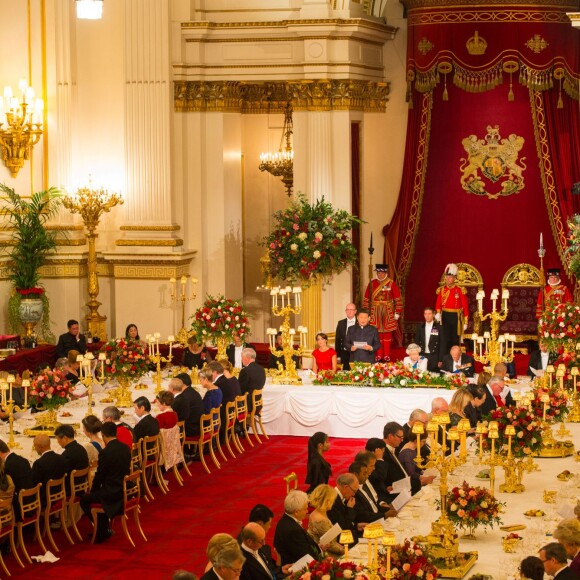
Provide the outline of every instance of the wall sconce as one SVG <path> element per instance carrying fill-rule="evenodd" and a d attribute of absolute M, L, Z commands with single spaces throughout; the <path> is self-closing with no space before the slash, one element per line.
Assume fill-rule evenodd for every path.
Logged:
<path fill-rule="evenodd" d="M 77 16 L 78 19 L 92 19 L 94 20 L 102 18 L 103 8 L 103 0 L 76 0 L 76 4 Z"/>
<path fill-rule="evenodd" d="M 0 97 L 0 149 L 2 157 L 11 173 L 12 177 L 16 177 L 19 171 L 24 166 L 24 161 L 29 159 L 33 146 L 38 143 L 43 132 L 42 124 L 44 104 L 42 99 L 35 99 L 33 89 L 27 83 L 25 79 L 21 79 L 18 86 L 20 93 L 20 99 L 14 95 L 12 87 L 5 87 L 3 97 Z"/>

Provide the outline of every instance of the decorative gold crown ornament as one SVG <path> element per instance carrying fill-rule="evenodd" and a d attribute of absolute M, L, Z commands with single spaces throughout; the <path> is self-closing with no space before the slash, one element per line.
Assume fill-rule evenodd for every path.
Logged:
<path fill-rule="evenodd" d="M 482 37 L 480 37 L 478 31 L 476 30 L 473 36 L 467 40 L 466 45 L 469 54 L 474 55 L 482 55 L 486 52 L 487 46 L 487 41 Z"/>

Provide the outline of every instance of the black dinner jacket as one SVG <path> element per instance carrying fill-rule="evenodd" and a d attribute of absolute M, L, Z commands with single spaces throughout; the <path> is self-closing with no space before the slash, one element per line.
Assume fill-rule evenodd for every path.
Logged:
<path fill-rule="evenodd" d="M 345 505 L 338 494 L 332 506 L 326 515 L 333 524 L 338 523 L 342 530 L 351 530 L 355 543 L 357 542 L 358 534 L 357 527 L 355 521 L 356 514 L 355 507 L 351 508 Z M 356 497 L 355 499 L 355 506 L 356 504 Z"/>
<path fill-rule="evenodd" d="M 467 365 L 471 365 L 461 371 L 466 377 L 471 378 L 474 376 L 475 368 L 475 362 L 473 358 L 469 355 L 462 353 L 460 357 L 460 366 Z M 442 364 L 441 371 L 444 371 L 452 373 L 453 371 L 453 359 L 450 353 L 442 357 Z"/>
<path fill-rule="evenodd" d="M 222 407 L 225 411 L 225 406 L 227 402 L 235 401 L 235 397 L 241 393 L 236 393 L 235 385 L 227 378 L 222 374 L 216 379 L 215 383 L 221 391 L 223 396 L 222 403 Z"/>
<path fill-rule="evenodd" d="M 355 523 L 371 523 L 384 518 L 384 513 L 376 505 L 378 512 L 374 511 L 369 501 L 361 491 L 359 487 L 355 494 Z"/>
<path fill-rule="evenodd" d="M 61 455 L 64 459 L 66 464 L 66 473 L 69 474 L 74 470 L 81 470 L 89 467 L 89 461 L 87 452 L 85 448 L 75 440 L 73 440 L 65 447 Z"/>
<path fill-rule="evenodd" d="M 388 475 L 385 482 L 387 486 L 391 486 L 393 482 L 408 476 L 408 475 L 400 465 L 388 448 L 387 447 L 384 457 L 384 461 L 388 470 Z M 421 488 L 421 484 L 419 476 L 415 475 L 410 475 L 411 481 L 411 491 L 412 495 L 416 494 Z"/>
<path fill-rule="evenodd" d="M 242 395 L 248 393 L 248 410 L 252 411 L 252 394 L 254 390 L 259 390 L 264 387 L 266 380 L 266 376 L 265 369 L 255 361 L 253 361 L 241 370 L 239 376 L 239 381 Z"/>
<path fill-rule="evenodd" d="M 226 351 L 226 355 L 229 361 L 234 368 L 235 366 L 235 345 L 232 343 L 227 346 Z M 245 348 L 249 346 L 245 341 L 242 345 L 242 348 Z"/>
<path fill-rule="evenodd" d="M 578 580 L 578 576 L 572 569 L 567 566 L 565 568 L 561 569 L 557 575 L 553 577 L 554 579 L 555 580 Z"/>
<path fill-rule="evenodd" d="M 274 546 L 282 561 L 282 565 L 291 564 L 297 561 L 305 555 L 309 554 L 315 559 L 320 558 L 320 551 L 315 541 L 297 521 L 286 513 L 280 519 L 276 527 L 274 538 Z"/>
<path fill-rule="evenodd" d="M 530 356 L 529 363 L 527 371 L 528 376 L 535 377 L 531 369 L 534 369 L 538 370 L 542 368 L 541 361 L 541 352 L 542 351 L 538 350 L 533 352 Z M 556 353 L 549 352 L 548 360 L 548 364 L 553 364 L 557 358 Z"/>
<path fill-rule="evenodd" d="M 146 436 L 149 437 L 159 435 L 160 431 L 159 423 L 156 418 L 149 414 L 142 417 L 139 421 L 135 426 L 133 431 L 134 441 L 137 442 L 142 439 Z"/>
<path fill-rule="evenodd" d="M 33 464 L 32 468 L 33 486 L 37 485 L 39 483 L 46 484 L 49 479 L 60 479 L 66 474 L 66 460 L 60 455 L 51 450 L 49 450 L 37 459 Z M 41 498 L 45 499 L 44 490 L 41 490 Z"/>
<path fill-rule="evenodd" d="M 18 494 L 21 489 L 29 489 L 34 487 L 33 480 L 33 473 L 29 462 L 23 457 L 13 452 L 12 452 L 5 458 L 5 468 L 6 474 L 12 478 L 15 487 L 14 494 L 14 498 L 17 499 Z"/>
<path fill-rule="evenodd" d="M 377 459 L 374 470 L 369 477 L 370 481 L 378 495 L 379 503 L 383 501 L 389 503 L 393 497 L 387 490 L 387 486 L 392 484 L 392 481 L 397 479 L 389 474 L 389 465 L 382 459 Z"/>
<path fill-rule="evenodd" d="M 486 397 L 484 402 L 479 408 L 480 415 L 483 417 L 489 414 L 493 410 L 497 409 L 497 403 L 494 396 L 486 385 Z M 505 404 L 507 406 L 514 406 L 514 401 L 510 392 L 506 397 Z"/>
<path fill-rule="evenodd" d="M 220 580 L 213 568 L 213 567 L 203 574 L 200 580 Z"/>
<path fill-rule="evenodd" d="M 431 355 L 436 355 L 438 361 L 441 360 L 440 353 L 440 340 L 442 331 L 441 326 L 438 322 L 434 321 L 429 339 L 429 350 Z M 425 332 L 426 323 L 424 322 L 416 325 L 415 342 L 416 344 L 421 347 L 421 352 L 426 355 Z"/>
<path fill-rule="evenodd" d="M 80 354 L 85 354 L 87 350 L 86 339 L 83 334 L 79 334 L 79 340 L 77 341 L 76 337 L 67 332 L 59 336 L 59 337 L 56 349 L 57 358 L 67 357 L 69 350 L 77 350 Z"/>
<path fill-rule="evenodd" d="M 258 560 L 253 553 L 246 550 L 242 547 L 242 552 L 246 559 L 243 565 L 241 574 L 240 575 L 240 580 L 273 580 L 273 575 L 275 575 L 276 571 L 270 568 L 270 564 L 267 557 L 259 550 L 258 551 L 264 562 L 269 567 L 270 573 L 268 573 L 262 564 Z"/>
<path fill-rule="evenodd" d="M 204 412 L 203 401 L 201 396 L 192 386 L 187 386 L 178 397 L 175 398 L 173 408 L 178 415 L 179 420 L 185 421 L 185 432 L 187 437 L 193 437 L 200 434 L 200 419 Z"/>
<path fill-rule="evenodd" d="M 347 330 L 347 317 L 338 321 L 335 334 L 335 348 L 337 355 L 341 360 L 341 364 L 343 365 L 343 369 L 348 370 L 350 367 L 349 360 L 350 362 L 350 351 L 345 348 L 345 342 Z M 356 326 L 356 320 L 355 323 Z"/>
<path fill-rule="evenodd" d="M 131 451 L 129 447 L 115 438 L 110 440 L 99 454 L 98 459 L 98 464 L 91 488 L 91 493 L 99 493 L 101 502 L 105 511 L 106 515 L 110 518 L 114 517 L 122 507 L 123 497 L 123 483 L 124 477 L 130 473 L 131 457 Z"/>

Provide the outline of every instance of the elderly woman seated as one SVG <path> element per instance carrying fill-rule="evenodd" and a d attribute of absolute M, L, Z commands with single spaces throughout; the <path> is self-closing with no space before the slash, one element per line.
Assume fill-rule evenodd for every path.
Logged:
<path fill-rule="evenodd" d="M 428 359 L 420 355 L 421 347 L 414 343 L 412 343 L 407 346 L 406 353 L 408 356 L 403 359 L 403 364 L 409 368 L 413 370 L 427 371 Z"/>

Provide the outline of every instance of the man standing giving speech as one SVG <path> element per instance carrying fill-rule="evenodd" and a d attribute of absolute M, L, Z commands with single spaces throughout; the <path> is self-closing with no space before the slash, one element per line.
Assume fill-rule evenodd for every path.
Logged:
<path fill-rule="evenodd" d="M 452 263 L 446 266 L 445 271 L 445 285 L 437 289 L 436 313 L 435 317 L 437 321 L 442 323 L 443 330 L 440 347 L 440 352 L 447 353 L 452 346 L 460 345 L 463 332 L 467 327 L 469 312 L 468 304 L 465 289 L 455 284 L 458 271 L 458 266 Z"/>
<path fill-rule="evenodd" d="M 540 292 L 538 298 L 536 316 L 540 320 L 543 316 L 544 311 L 553 309 L 556 306 L 563 303 L 573 303 L 572 295 L 566 285 L 561 283 L 560 272 L 559 268 L 554 268 L 547 271 L 548 278 L 547 283 L 544 288 Z"/>
<path fill-rule="evenodd" d="M 388 277 L 388 264 L 376 264 L 375 269 L 377 277 L 370 281 L 365 292 L 363 303 L 363 308 L 370 311 L 370 324 L 378 328 L 381 346 L 377 354 L 378 358 L 388 358 L 390 354 L 392 334 L 397 328 L 399 318 L 402 311 L 402 304 L 400 291 L 396 283 Z"/>

